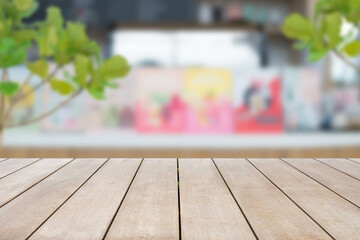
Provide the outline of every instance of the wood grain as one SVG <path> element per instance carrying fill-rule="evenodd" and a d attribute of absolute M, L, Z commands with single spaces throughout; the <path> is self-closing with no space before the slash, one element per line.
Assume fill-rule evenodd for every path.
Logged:
<path fill-rule="evenodd" d="M 360 166 L 359 164 L 349 160 L 345 159 L 334 158 L 332 159 L 316 159 L 319 161 L 325 164 L 341 171 L 351 176 L 360 180 Z"/>
<path fill-rule="evenodd" d="M 140 163 L 140 159 L 111 159 L 91 178 L 43 225 L 32 235 L 30 239 L 72 239 L 76 240 L 87 239 L 102 239 L 132 179 Z"/>
<path fill-rule="evenodd" d="M 2 206 L 20 194 L 47 177 L 51 174 L 71 161 L 73 159 L 43 159 L 6 177 L 0 180 L 0 207 Z"/>
<path fill-rule="evenodd" d="M 350 158 L 350 160 L 360 164 L 360 158 Z"/>
<path fill-rule="evenodd" d="M 209 240 L 228 239 L 226 240 L 237 239 L 255 239 L 254 235 L 220 175 L 217 170 L 211 159 L 179 159 L 180 188 L 182 240 L 192 239 L 197 240 L 205 239 Z"/>
<path fill-rule="evenodd" d="M 118 213 L 110 229 L 106 239 L 129 239 L 156 239 L 158 240 L 167 239 L 179 240 L 178 194 L 177 181 L 177 164 L 176 159 L 145 159 L 135 178 L 123 203 L 120 208 Z"/>
<path fill-rule="evenodd" d="M 36 158 L 24 158 L 22 159 L 10 159 L 6 161 L 2 162 L 0 160 L 0 179 L 14 172 L 31 164 L 40 159 Z"/>
<path fill-rule="evenodd" d="M 328 232 L 336 239 L 360 239 L 360 209 L 308 177 L 279 159 L 251 159 L 250 161 L 283 191 Z"/>
<path fill-rule="evenodd" d="M 259 239 L 275 240 L 280 239 L 290 239 L 294 240 L 307 239 L 331 239 L 331 237 L 324 231 L 310 218 L 299 208 L 292 202 L 288 198 L 245 159 L 214 159 L 215 162 L 234 195 L 250 222 Z"/>
<path fill-rule="evenodd" d="M 172 158 L 175 156 L 181 158 L 205 158 L 211 156 L 215 158 L 237 158 L 240 156 L 244 156 L 252 158 L 272 158 L 276 157 L 291 158 L 309 158 L 316 157 L 320 158 L 349 157 L 360 156 L 360 146 L 356 146 L 352 147 L 312 148 L 298 148 L 294 149 L 284 148 L 268 149 L 264 148 L 254 149 L 239 148 L 235 149 L 226 149 L 214 148 L 210 149 L 186 148 L 188 149 L 180 148 L 133 148 L 129 149 L 119 148 L 102 148 L 98 147 L 90 148 L 78 148 L 74 147 L 52 148 L 30 147 L 25 148 L 11 147 L 4 148 L 2 156 L 17 158 L 36 157 L 56 158 L 63 157 L 61 158 L 68 157 L 73 158 L 77 157 L 88 158 L 102 158 L 106 157 L 119 158 L 126 156 L 127 157 L 140 158 Z"/>
<path fill-rule="evenodd" d="M 360 181 L 357 180 L 334 169 L 315 160 L 311 159 L 282 159 L 286 162 L 303 172 L 309 176 L 353 203 L 359 207 L 360 207 Z"/>
<path fill-rule="evenodd" d="M 26 239 L 34 231 L 60 206 L 65 202 L 67 198 L 71 196 L 91 175 L 104 163 L 106 159 L 77 159 L 32 188 L 28 191 L 16 198 L 0 209 L 0 233 L 1 239 Z"/>

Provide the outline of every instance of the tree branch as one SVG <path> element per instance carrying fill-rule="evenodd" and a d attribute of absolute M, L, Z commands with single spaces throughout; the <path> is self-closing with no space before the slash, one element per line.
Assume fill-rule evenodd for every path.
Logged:
<path fill-rule="evenodd" d="M 69 98 L 62 102 L 60 104 L 49 111 L 40 116 L 30 120 L 19 123 L 5 125 L 6 128 L 12 128 L 27 125 L 33 123 L 34 123 L 48 117 L 69 103 L 83 92 L 84 88 L 82 88 L 80 89 L 69 97 Z"/>
<path fill-rule="evenodd" d="M 18 102 L 19 101 L 12 101 L 10 100 L 9 106 L 7 111 L 6 112 L 4 116 L 4 122 L 6 122 L 6 120 L 10 117 L 12 110 Z M 23 92 L 23 91 L 28 83 L 29 83 L 33 75 L 31 72 L 27 78 L 26 78 L 19 91 L 19 93 Z M 15 98 L 16 100 L 16 95 Z"/>
<path fill-rule="evenodd" d="M 34 74 L 30 73 L 23 83 L 20 89 L 19 88 L 19 93 L 20 93 L 25 89 L 26 85 L 28 85 L 33 75 Z"/>
<path fill-rule="evenodd" d="M 336 50 L 332 50 L 333 53 L 339 58 L 343 61 L 349 66 L 353 68 L 355 70 L 360 74 L 360 67 L 355 64 L 352 62 L 347 58 L 343 55 L 341 54 Z"/>
<path fill-rule="evenodd" d="M 5 95 L 1 94 L 0 101 L 0 129 L 2 129 L 4 124 L 5 105 Z M 2 82 L 6 81 L 7 75 L 8 74 L 7 69 L 3 69 L 1 80 Z"/>
<path fill-rule="evenodd" d="M 50 81 L 56 74 L 61 68 L 60 66 L 57 66 L 51 74 L 40 83 L 34 86 L 33 89 L 15 98 L 17 99 L 13 100 L 16 102 L 20 102 L 18 101 L 22 100 L 31 94 L 31 93 L 36 91 Z"/>

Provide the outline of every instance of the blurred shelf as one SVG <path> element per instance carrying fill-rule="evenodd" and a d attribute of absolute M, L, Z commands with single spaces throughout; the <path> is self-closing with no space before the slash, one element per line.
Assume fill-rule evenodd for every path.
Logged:
<path fill-rule="evenodd" d="M 115 25 L 115 30 L 239 30 L 243 31 L 256 32 L 260 31 L 260 26 L 252 23 L 240 22 L 236 22 L 232 23 L 214 23 L 210 24 L 190 23 L 119 23 Z M 264 30 L 269 36 L 282 36 L 279 26 L 271 25 L 265 25 Z"/>
<path fill-rule="evenodd" d="M 115 134 L 54 134 L 25 134 L 5 133 L 4 146 L 14 148 L 28 147 L 43 148 L 110 148 L 133 149 L 266 149 L 323 148 L 360 147 L 360 132 L 352 133 L 305 133 L 283 134 L 233 135 L 155 135 L 151 134 L 147 135 L 141 135 L 130 132 L 118 132 Z"/>

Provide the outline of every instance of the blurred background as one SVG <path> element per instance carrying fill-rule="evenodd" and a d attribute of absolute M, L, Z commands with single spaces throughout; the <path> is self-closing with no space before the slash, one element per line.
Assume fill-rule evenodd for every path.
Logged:
<path fill-rule="evenodd" d="M 116 54 L 126 56 L 133 68 L 131 74 L 121 81 L 120 88 L 107 92 L 107 100 L 100 102 L 92 100 L 86 93 L 52 116 L 36 124 L 6 131 L 4 141 L 5 149 L 1 156 L 12 157 L 196 157 L 349 157 L 360 156 L 360 78 L 355 72 L 333 56 L 329 55 L 319 63 L 311 64 L 306 61 L 307 53 L 292 49 L 293 42 L 285 38 L 280 31 L 281 22 L 289 14 L 295 12 L 310 16 L 316 0 L 147 0 L 40 0 L 40 9 L 29 21 L 45 19 L 45 8 L 51 5 L 60 6 L 66 19 L 86 23 L 89 35 L 101 45 L 103 58 Z M 29 97 L 14 116 L 21 120 L 31 118 L 61 101 L 61 97 L 44 88 L 38 95 Z M 21 66 L 10 70 L 10 74 L 19 78 L 27 77 L 26 68 Z M 360 65 L 360 59 L 352 59 L 356 64 Z"/>

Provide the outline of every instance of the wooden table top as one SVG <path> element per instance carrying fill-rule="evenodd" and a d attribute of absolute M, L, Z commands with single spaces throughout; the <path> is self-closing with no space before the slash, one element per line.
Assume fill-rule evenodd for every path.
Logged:
<path fill-rule="evenodd" d="M 0 239 L 78 239 L 212 239 L 216 240 L 249 239 L 360 239 L 360 159 L 189 159 L 0 159 Z"/>

